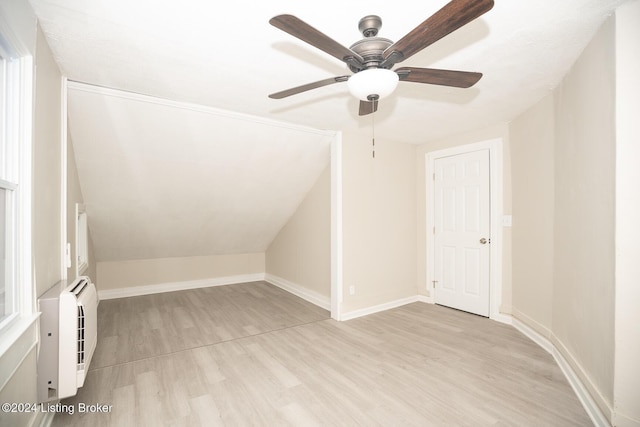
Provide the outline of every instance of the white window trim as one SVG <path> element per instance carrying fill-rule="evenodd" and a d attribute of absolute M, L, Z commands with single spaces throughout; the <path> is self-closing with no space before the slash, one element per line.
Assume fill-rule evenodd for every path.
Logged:
<path fill-rule="evenodd" d="M 0 243 L 5 245 L 4 251 L 6 256 L 5 263 L 4 277 L 5 281 L 5 292 L 8 282 L 12 283 L 11 287 L 15 288 L 16 278 L 15 269 L 15 243 L 16 239 L 15 232 L 15 215 L 16 211 L 15 204 L 15 193 L 18 187 L 16 183 L 0 179 L 0 189 L 5 191 L 5 196 L 4 208 L 7 215 L 4 219 L 4 230 L 5 240 Z M 9 305 L 12 313 L 0 321 L 0 331 L 4 330 L 19 314 L 19 308 L 17 305 L 17 296 L 16 288 L 10 291 L 11 296 Z M 3 295 L 5 309 L 7 306 L 7 296 Z"/>
<path fill-rule="evenodd" d="M 18 117 L 7 123 L 8 137 L 14 140 L 7 143 L 12 151 L 7 153 L 11 180 L 17 183 L 14 200 L 17 216 L 15 220 L 15 269 L 14 274 L 17 294 L 16 313 L 9 322 L 5 322 L 0 330 L 0 391 L 36 344 L 35 323 L 38 317 L 36 309 L 32 259 L 32 176 L 33 68 L 34 60 L 30 52 L 17 43 L 12 45 L 18 57 L 13 63 L 11 73 L 18 81 L 16 91 L 8 95 L 18 97 L 20 107 L 14 112 Z M 16 40 L 15 35 L 3 33 L 10 43 Z M 9 31 L 7 27 L 3 25 L 3 29 Z"/>

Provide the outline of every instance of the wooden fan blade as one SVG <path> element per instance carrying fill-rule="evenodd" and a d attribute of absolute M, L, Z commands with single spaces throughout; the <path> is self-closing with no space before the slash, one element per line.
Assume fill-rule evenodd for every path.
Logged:
<path fill-rule="evenodd" d="M 424 68 L 410 67 L 402 67 L 395 70 L 399 77 L 400 81 L 412 82 L 439 85 L 463 88 L 467 88 L 472 86 L 480 80 L 483 73 L 448 70 Z"/>
<path fill-rule="evenodd" d="M 372 101 L 362 101 L 361 99 L 359 106 L 359 116 L 362 116 L 367 115 L 373 113 L 378 110 L 377 109 L 378 105 L 378 100 Z"/>
<path fill-rule="evenodd" d="M 323 51 L 348 64 L 354 65 L 358 68 L 362 68 L 364 60 L 360 55 L 337 42 L 298 18 L 292 15 L 277 15 L 269 21 L 270 24 Z"/>
<path fill-rule="evenodd" d="M 406 59 L 459 28 L 477 18 L 491 9 L 494 4 L 494 0 L 452 0 L 438 11 L 402 38 L 392 45 L 387 48 L 383 53 L 384 60 L 382 66 L 390 66 Z"/>
<path fill-rule="evenodd" d="M 293 95 L 317 88 L 329 85 L 334 83 L 343 82 L 348 80 L 350 76 L 339 76 L 310 83 L 275 93 L 269 95 L 269 98 L 276 99 L 281 99 Z"/>

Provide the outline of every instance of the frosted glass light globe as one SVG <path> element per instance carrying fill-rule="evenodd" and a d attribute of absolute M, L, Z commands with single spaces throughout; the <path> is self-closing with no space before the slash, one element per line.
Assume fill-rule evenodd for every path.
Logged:
<path fill-rule="evenodd" d="M 398 74 L 388 69 L 383 69 L 374 68 L 361 71 L 351 76 L 347 82 L 350 93 L 360 100 L 369 101 L 368 96 L 377 96 L 377 99 L 381 99 L 391 94 L 397 86 L 399 79 Z"/>

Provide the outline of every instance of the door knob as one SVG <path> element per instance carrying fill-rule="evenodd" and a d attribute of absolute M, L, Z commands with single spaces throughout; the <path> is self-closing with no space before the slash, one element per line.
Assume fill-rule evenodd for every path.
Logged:
<path fill-rule="evenodd" d="M 485 238 L 481 238 L 479 241 L 480 243 L 484 245 L 485 244 L 489 241 Z"/>

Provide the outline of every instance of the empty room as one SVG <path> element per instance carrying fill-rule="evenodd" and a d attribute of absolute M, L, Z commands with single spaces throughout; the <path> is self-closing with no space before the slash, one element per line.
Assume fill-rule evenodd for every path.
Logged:
<path fill-rule="evenodd" d="M 640 120 L 640 0 L 431 0 L 426 2 L 334 1 L 320 3 L 240 1 L 222 5 L 206 1 L 81 0 L 0 0 L 0 254 L 0 426 L 591 426 L 640 427 L 640 223 Z"/>

